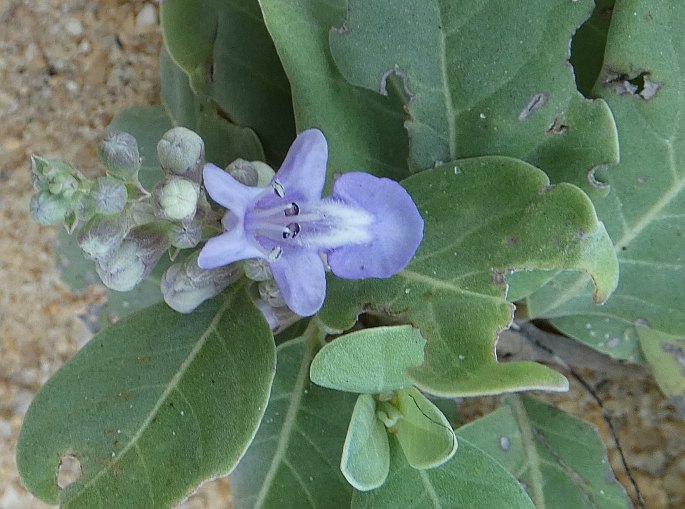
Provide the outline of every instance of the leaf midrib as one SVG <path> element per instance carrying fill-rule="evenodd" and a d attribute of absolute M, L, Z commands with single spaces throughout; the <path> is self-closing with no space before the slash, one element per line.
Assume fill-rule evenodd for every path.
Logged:
<path fill-rule="evenodd" d="M 291 395 L 291 402 L 284 420 L 276 450 L 255 502 L 253 509 L 259 509 L 263 507 L 274 479 L 282 463 L 284 463 L 285 457 L 291 437 L 293 436 L 298 414 L 304 394 L 304 385 L 309 373 L 309 365 L 312 358 L 312 350 L 305 336 L 306 350 L 304 355 L 303 355 L 299 371 L 295 382 L 290 393 Z"/>
<path fill-rule="evenodd" d="M 84 494 L 107 472 L 113 469 L 132 447 L 137 447 L 137 443 L 168 397 L 177 387 L 186 371 L 204 346 L 212 333 L 217 331 L 216 326 L 232 303 L 235 292 L 224 303 L 219 309 L 205 331 L 200 337 L 195 345 L 172 378 L 143 422 L 136 433 L 132 436 L 130 440 L 107 466 L 98 472 L 94 477 L 84 484 L 78 495 L 71 500 L 72 502 L 80 497 Z"/>
<path fill-rule="evenodd" d="M 529 467 L 531 478 L 531 486 L 532 490 L 531 497 L 537 509 L 546 509 L 546 504 L 543 486 L 544 484 L 540 470 L 540 459 L 535 442 L 532 427 L 522 403 L 518 396 L 513 396 L 508 400 L 508 404 L 512 411 L 512 414 L 520 431 L 524 451 Z"/>

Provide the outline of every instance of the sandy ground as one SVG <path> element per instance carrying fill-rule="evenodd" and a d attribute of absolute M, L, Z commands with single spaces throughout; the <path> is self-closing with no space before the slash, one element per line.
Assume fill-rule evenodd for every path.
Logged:
<path fill-rule="evenodd" d="M 88 174 L 100 171 L 94 148 L 112 116 L 129 105 L 157 103 L 159 88 L 157 55 L 162 41 L 156 24 L 157 5 L 142 1 L 30 0 L 24 1 L 0 0 L 0 227 L 0 417 L 0 509 L 46 508 L 23 488 L 17 474 L 14 453 L 18 431 L 32 397 L 49 376 L 82 345 L 91 335 L 77 317 L 105 297 L 98 288 L 74 296 L 62 285 L 52 259 L 51 248 L 56 229 L 36 226 L 27 215 L 31 193 L 29 159 L 31 153 L 68 160 Z M 611 418 L 630 467 L 649 508 L 685 507 L 685 426 L 673 416 L 673 410 L 659 394 L 650 378 L 642 374 L 607 377 L 602 371 L 581 372 L 603 401 L 605 412 Z M 608 444 L 610 458 L 618 477 L 631 495 L 635 495 L 599 406 L 590 393 L 574 381 L 571 394 L 547 397 L 565 410 L 595 423 Z M 226 479 L 207 483 L 182 506 L 186 508 L 226 508 L 229 493 Z M 490 409 L 493 399 L 469 401 L 462 409 L 462 414 L 470 419 Z"/>

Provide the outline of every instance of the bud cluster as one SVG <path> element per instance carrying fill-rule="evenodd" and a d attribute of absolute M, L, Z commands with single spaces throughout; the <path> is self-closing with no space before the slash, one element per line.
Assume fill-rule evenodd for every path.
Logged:
<path fill-rule="evenodd" d="M 148 276 L 165 252 L 169 251 L 172 261 L 180 250 L 196 248 L 202 240 L 205 227 L 216 227 L 219 218 L 212 210 L 202 185 L 202 173 L 205 156 L 204 142 L 195 132 L 182 127 L 176 127 L 166 132 L 157 145 L 157 156 L 162 172 L 161 179 L 149 193 L 141 184 L 139 178 L 142 160 L 136 139 L 126 132 L 109 132 L 99 145 L 98 154 L 105 168 L 105 175 L 94 179 L 87 178 L 67 163 L 36 156 L 32 157 L 32 182 L 37 192 L 31 203 L 31 214 L 40 225 L 64 223 L 70 233 L 77 228 L 76 240 L 85 257 L 95 262 L 98 275 L 106 286 L 117 291 L 130 291 Z M 283 328 L 298 319 L 286 306 L 266 262 L 262 260 L 250 260 L 211 270 L 200 269 L 197 262 L 198 251 L 194 251 L 169 267 L 161 278 L 161 292 L 169 306 L 182 313 L 189 313 L 204 301 L 217 295 L 244 274 L 255 282 L 250 290 L 251 297 L 274 329 Z M 266 187 L 274 176 L 274 171 L 264 163 L 239 159 L 229 165 L 226 171 L 244 185 Z"/>

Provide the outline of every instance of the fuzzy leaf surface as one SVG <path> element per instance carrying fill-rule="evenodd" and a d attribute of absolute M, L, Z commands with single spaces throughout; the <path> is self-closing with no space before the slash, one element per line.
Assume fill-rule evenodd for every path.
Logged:
<path fill-rule="evenodd" d="M 275 347 L 268 325 L 240 288 L 235 288 L 196 309 L 191 320 L 160 303 L 137 313 L 98 334 L 48 381 L 33 401 L 25 418 L 18 443 L 17 462 L 23 482 L 40 500 L 66 508 L 169 508 L 192 492 L 202 480 L 231 472 L 253 438 L 266 407 L 274 371 Z M 76 455 L 83 471 L 80 478 L 60 491 L 56 483 L 56 471 L 60 459 L 67 455 Z"/>
<path fill-rule="evenodd" d="M 410 326 L 393 326 L 363 329 L 343 336 L 324 346 L 316 355 L 311 365 L 310 374 L 311 380 L 318 385 L 342 391 L 372 394 L 393 391 L 410 386 L 411 382 L 406 375 L 406 370 L 411 367 L 420 366 L 423 362 L 425 341 L 418 330 Z"/>
<path fill-rule="evenodd" d="M 340 468 L 347 480 L 358 490 L 366 491 L 380 487 L 385 481 L 389 472 L 390 462 L 390 455 L 388 435 L 385 425 L 376 417 L 376 402 L 371 394 L 360 394 L 355 405 L 348 429 L 343 449 Z"/>
<path fill-rule="evenodd" d="M 344 22 L 347 6 L 347 0 L 259 0 L 264 20 L 274 42 L 291 86 L 297 130 L 301 131 L 313 127 L 319 128 L 329 141 L 329 175 L 349 171 L 362 171 L 399 180 L 407 176 L 407 139 L 403 127 L 404 113 L 396 93 L 389 98 L 353 86 L 346 81 L 335 66 L 330 53 L 328 38 L 329 29 Z"/>
<path fill-rule="evenodd" d="M 597 509 L 630 508 L 631 504 L 623 488 L 616 480 L 606 458 L 606 450 L 593 426 L 533 398 L 513 396 L 509 398 L 495 411 L 456 430 L 461 444 L 468 440 L 496 460 L 524 484 L 537 509 L 551 508 L 560 509 Z"/>
<path fill-rule="evenodd" d="M 641 359 L 635 327 L 636 322 L 671 335 L 685 335 L 685 185 L 685 123 L 682 119 L 685 108 L 685 38 L 680 20 L 685 19 L 685 3 L 661 1 L 646 3 L 630 0 L 618 3 L 613 10 L 602 74 L 594 89 L 595 94 L 604 98 L 611 107 L 617 122 L 621 147 L 621 163 L 605 175 L 612 191 L 606 198 L 594 200 L 596 209 L 614 243 L 620 266 L 621 278 L 616 292 L 602 308 L 585 304 L 590 287 L 586 279 L 569 274 L 555 279 L 528 299 L 532 316 L 551 318 L 554 325 L 565 333 L 613 356 L 637 361 Z"/>
<path fill-rule="evenodd" d="M 498 332 L 508 327 L 513 317 L 513 306 L 506 299 L 505 271 L 513 270 L 566 268 L 590 272 L 596 281 L 595 300 L 600 303 L 612 293 L 618 277 L 615 254 L 603 226 L 598 222 L 591 203 L 584 193 L 570 183 L 550 187 L 545 173 L 521 161 L 502 157 L 485 157 L 463 160 L 418 174 L 402 182 L 416 204 L 425 221 L 423 242 L 409 266 L 394 278 L 357 281 L 329 278 L 328 295 L 319 318 L 333 329 L 344 330 L 351 326 L 362 309 L 369 308 L 396 314 L 419 329 L 427 341 L 424 365 L 408 370 L 409 378 L 422 390 L 441 396 L 490 394 L 535 388 L 566 391 L 567 383 L 564 377 L 544 366 L 530 362 L 497 363 L 494 346 Z"/>
<path fill-rule="evenodd" d="M 646 360 L 652 368 L 656 380 L 663 393 L 668 397 L 678 399 L 685 404 L 685 339 L 681 336 L 674 336 L 658 331 L 644 327 L 637 327 L 637 333 L 642 353 Z"/>
<path fill-rule="evenodd" d="M 188 76 L 172 59 L 164 47 L 161 53 L 160 69 L 162 85 L 161 90 L 161 100 L 174 126 L 182 126 L 193 130 L 202 137 L 205 144 L 206 159 L 217 165 L 224 167 L 238 158 L 249 160 L 264 160 L 265 156 L 260 140 L 252 129 L 234 124 L 223 113 L 214 100 L 207 96 L 198 94 L 191 88 Z"/>
<path fill-rule="evenodd" d="M 408 464 L 396 439 L 392 436 L 390 440 L 391 458 L 391 470 L 385 484 L 378 489 L 368 492 L 355 491 L 351 505 L 351 509 L 394 509 L 398 507 L 411 507 L 425 509 L 458 508 L 520 509 L 533 509 L 534 507 L 529 497 L 513 476 L 493 458 L 467 440 L 460 438 L 459 451 L 451 460 L 439 467 L 423 470 L 416 470 Z"/>
<path fill-rule="evenodd" d="M 506 0 L 400 0 L 389 2 L 382 0 L 350 0 L 346 21 L 330 33 L 331 52 L 339 70 L 350 83 L 383 94 L 387 88 L 387 78 L 394 74 L 403 81 L 408 118 L 406 124 L 410 145 L 410 168 L 425 169 L 454 159 L 497 154 L 523 159 L 546 172 L 553 182 L 566 181 L 578 185 L 589 193 L 606 193 L 590 183 L 589 177 L 598 166 L 616 162 L 618 155 L 615 126 L 609 109 L 603 101 L 588 101 L 578 93 L 568 61 L 570 40 L 574 32 L 592 12 L 593 0 L 536 0 L 516 4 Z"/>
<path fill-rule="evenodd" d="M 295 129 L 289 84 L 264 23 L 257 0 L 167 0 L 161 4 L 160 15 L 166 48 L 177 64 L 188 76 L 191 89 L 199 99 L 211 105 L 222 117 L 239 126 L 252 128 L 262 142 L 267 160 L 274 165 L 280 164 L 295 135 Z"/>
<path fill-rule="evenodd" d="M 347 427 L 357 395 L 324 389 L 309 382 L 309 368 L 313 355 L 310 338 L 304 336 L 278 346 L 278 366 L 268 407 L 255 439 L 231 477 L 233 500 L 235 509 L 348 509 L 352 490 L 340 471 L 340 457 Z"/>

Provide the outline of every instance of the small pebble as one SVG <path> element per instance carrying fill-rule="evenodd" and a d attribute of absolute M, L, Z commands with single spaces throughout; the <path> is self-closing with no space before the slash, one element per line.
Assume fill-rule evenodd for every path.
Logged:
<path fill-rule="evenodd" d="M 157 21 L 157 13 L 154 5 L 150 3 L 146 3 L 137 15 L 135 21 L 137 31 L 143 31 L 149 27 L 156 25 Z"/>
<path fill-rule="evenodd" d="M 71 18 L 66 21 L 65 26 L 65 30 L 71 35 L 75 37 L 81 36 L 83 32 L 83 27 L 80 21 L 76 19 Z"/>

